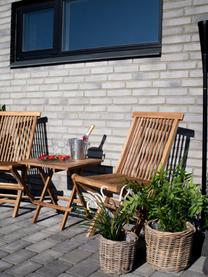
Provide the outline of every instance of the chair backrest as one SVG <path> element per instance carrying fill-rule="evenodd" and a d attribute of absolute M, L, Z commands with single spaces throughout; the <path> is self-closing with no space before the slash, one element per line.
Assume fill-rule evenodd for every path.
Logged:
<path fill-rule="evenodd" d="M 173 143 L 175 138 L 179 121 L 183 119 L 183 113 L 155 112 L 134 112 L 132 115 L 133 119 L 131 124 L 126 143 L 125 143 L 122 151 L 121 156 L 116 169 L 116 173 L 124 174 L 125 175 L 147 181 L 151 180 L 152 177 L 159 168 L 160 166 L 164 167 L 166 165 L 171 149 Z"/>
<path fill-rule="evenodd" d="M 33 138 L 36 126 L 37 120 L 40 115 L 40 112 L 10 112 L 4 111 L 0 113 L 0 161 L 9 162 L 13 162 L 29 158 L 32 146 Z"/>
<path fill-rule="evenodd" d="M 48 147 L 47 132 L 47 127 L 46 125 L 48 121 L 48 118 L 46 117 L 40 117 L 42 118 L 38 118 L 35 132 L 33 140 L 33 143 L 31 153 L 31 157 L 34 158 L 38 158 L 41 154 L 45 154 L 48 155 L 49 153 Z"/>
<path fill-rule="evenodd" d="M 167 164 L 166 168 L 169 175 L 169 180 L 172 180 L 173 174 L 172 174 L 175 170 L 177 166 L 181 166 L 184 169 L 186 169 L 186 165 L 188 156 L 189 147 L 191 138 L 193 138 L 195 133 L 194 130 L 189 129 L 180 127 L 178 127 L 176 136 L 170 153 Z"/>

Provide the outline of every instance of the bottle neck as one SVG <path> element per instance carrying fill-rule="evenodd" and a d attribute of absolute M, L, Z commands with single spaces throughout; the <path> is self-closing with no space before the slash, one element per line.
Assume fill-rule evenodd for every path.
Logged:
<path fill-rule="evenodd" d="M 91 125 L 87 132 L 86 133 L 83 137 L 82 139 L 85 141 L 88 141 L 88 139 L 95 126 L 96 125 Z"/>
<path fill-rule="evenodd" d="M 95 126 L 96 125 L 91 125 L 86 134 L 87 137 L 89 137 Z"/>

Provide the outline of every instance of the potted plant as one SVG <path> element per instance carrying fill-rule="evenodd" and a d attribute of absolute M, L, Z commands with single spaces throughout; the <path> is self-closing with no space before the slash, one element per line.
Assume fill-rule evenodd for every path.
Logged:
<path fill-rule="evenodd" d="M 93 219 L 94 223 L 94 227 L 96 231 L 99 235 L 99 246 L 100 266 L 103 271 L 107 273 L 112 273 L 123 274 L 128 272 L 132 270 L 133 265 L 134 261 L 135 252 L 137 237 L 135 233 L 129 232 L 125 230 L 125 226 L 133 215 L 131 211 L 123 210 L 123 206 L 121 206 L 114 211 L 111 211 L 107 208 L 105 206 L 103 202 L 98 202 L 99 211 Z"/>
<path fill-rule="evenodd" d="M 195 228 L 192 223 L 199 219 L 203 207 L 206 214 L 207 210 L 207 197 L 202 195 L 200 187 L 194 184 L 190 175 L 180 168 L 177 168 L 173 175 L 172 181 L 169 181 L 165 170 L 160 170 L 153 178 L 149 186 L 139 190 L 139 192 L 135 192 L 130 196 L 126 202 L 126 209 L 131 206 L 135 210 L 139 210 L 148 221 L 145 223 L 145 235 L 147 254 L 147 262 L 162 271 L 174 271 L 176 272 L 182 270 L 188 266 L 189 262 L 192 243 L 192 238 L 195 231 Z"/>

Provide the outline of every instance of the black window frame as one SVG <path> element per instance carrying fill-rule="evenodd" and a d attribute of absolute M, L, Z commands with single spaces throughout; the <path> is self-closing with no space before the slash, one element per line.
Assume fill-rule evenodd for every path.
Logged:
<path fill-rule="evenodd" d="M 163 0 L 161 0 L 160 15 L 160 36 L 158 42 L 145 44 L 145 43 L 112 47 L 102 47 L 90 49 L 85 49 L 73 51 L 66 51 L 62 50 L 62 20 L 63 0 L 24 0 L 22 1 L 12 3 L 11 35 L 10 67 L 15 68 L 33 66 L 50 65 L 68 63 L 104 60 L 110 60 L 131 58 L 157 57 L 161 56 L 162 41 L 162 10 Z M 55 12 L 54 23 L 54 31 L 53 48 L 51 49 L 22 52 L 22 37 L 23 29 L 22 22 L 23 12 L 32 11 L 42 8 L 48 8 L 53 7 Z"/>

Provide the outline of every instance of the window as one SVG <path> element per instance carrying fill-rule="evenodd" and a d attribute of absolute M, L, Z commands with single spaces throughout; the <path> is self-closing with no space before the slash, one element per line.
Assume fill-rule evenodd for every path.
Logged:
<path fill-rule="evenodd" d="M 95 60 L 152 56 L 159 56 L 161 53 L 161 30 L 162 14 L 161 10 L 162 0 L 67 0 L 33 1 L 29 0 L 12 3 L 12 10 L 11 49 L 11 67 L 17 67 L 33 65 L 50 64 Z"/>
<path fill-rule="evenodd" d="M 51 7 L 46 9 L 42 9 L 40 10 L 27 12 L 23 13 L 22 40 L 22 51 L 24 52 L 28 52 L 38 50 L 52 49 L 53 47 L 53 37 L 54 15 L 54 11 Z"/>

